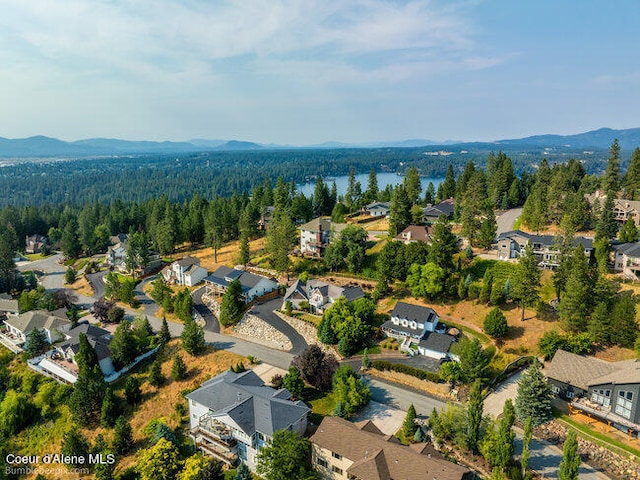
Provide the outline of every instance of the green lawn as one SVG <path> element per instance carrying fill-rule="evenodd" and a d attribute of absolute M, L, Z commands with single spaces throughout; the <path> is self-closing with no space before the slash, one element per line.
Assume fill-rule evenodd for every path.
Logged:
<path fill-rule="evenodd" d="M 303 397 L 312 410 L 311 417 L 311 421 L 316 424 L 320 423 L 323 417 L 332 415 L 336 406 L 336 402 L 332 394 L 328 392 L 322 392 L 310 387 L 306 387 L 303 393 Z"/>
<path fill-rule="evenodd" d="M 440 319 L 439 322 L 449 326 L 454 327 L 467 334 L 471 336 L 477 337 L 484 346 L 493 345 L 493 343 L 489 336 L 483 333 L 470 328 L 450 320 L 449 319 L 445 320 Z"/>
<path fill-rule="evenodd" d="M 38 254 L 28 254 L 22 255 L 30 261 L 34 261 L 41 260 L 47 258 L 53 254 L 45 255 L 44 255 L 40 253 Z"/>

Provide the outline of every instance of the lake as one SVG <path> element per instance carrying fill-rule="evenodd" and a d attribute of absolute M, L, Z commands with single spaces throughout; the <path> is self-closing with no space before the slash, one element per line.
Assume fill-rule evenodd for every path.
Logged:
<path fill-rule="evenodd" d="M 387 185 L 396 185 L 403 182 L 404 177 L 390 172 L 377 173 L 377 179 L 379 190 L 384 190 Z M 329 180 L 324 179 L 330 188 L 335 179 L 338 195 L 343 195 L 346 191 L 348 183 L 348 174 L 343 176 L 333 177 Z M 434 178 L 420 177 L 422 186 L 422 193 L 423 195 L 430 181 L 432 182 L 436 191 L 439 185 L 445 179 L 442 177 Z M 297 191 L 304 193 L 308 197 L 313 195 L 315 187 L 315 179 L 313 182 L 297 185 Z M 363 193 L 367 188 L 368 180 L 368 173 L 355 175 L 356 180 L 360 182 Z"/>

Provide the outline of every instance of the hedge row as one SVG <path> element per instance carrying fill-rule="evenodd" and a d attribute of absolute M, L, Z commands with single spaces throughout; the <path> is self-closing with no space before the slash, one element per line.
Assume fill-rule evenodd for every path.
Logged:
<path fill-rule="evenodd" d="M 382 371 L 388 370 L 413 376 L 422 380 L 425 380 L 441 384 L 442 380 L 439 374 L 419 369 L 408 365 L 388 362 L 389 361 L 375 360 L 372 361 L 370 366 L 375 369 Z"/>

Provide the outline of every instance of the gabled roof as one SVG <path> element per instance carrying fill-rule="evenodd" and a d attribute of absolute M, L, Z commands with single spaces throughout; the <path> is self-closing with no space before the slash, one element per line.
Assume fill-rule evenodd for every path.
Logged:
<path fill-rule="evenodd" d="M 390 207 L 390 202 L 373 202 L 365 206 L 365 210 L 370 210 L 376 208 L 389 209 Z"/>
<path fill-rule="evenodd" d="M 443 201 L 437 204 L 425 207 L 423 210 L 423 215 L 431 217 L 437 217 L 441 215 L 452 216 L 454 212 L 455 208 L 455 200 L 452 198 L 443 200 Z"/>
<path fill-rule="evenodd" d="M 445 353 L 449 351 L 451 345 L 455 339 L 453 336 L 446 334 L 434 332 L 427 332 L 424 337 L 420 340 L 419 345 L 426 349 L 438 352 Z"/>
<path fill-rule="evenodd" d="M 19 330 L 24 334 L 27 334 L 35 329 L 45 329 L 50 331 L 57 328 L 72 324 L 67 318 L 63 318 L 53 315 L 49 312 L 40 310 L 35 311 L 30 311 L 5 320 L 5 323 Z"/>
<path fill-rule="evenodd" d="M 611 246 L 615 251 L 626 255 L 632 258 L 636 258 L 640 257 L 640 242 L 635 243 L 627 243 L 615 245 Z"/>
<path fill-rule="evenodd" d="M 340 232 L 348 225 L 345 223 L 338 223 L 332 222 L 330 217 L 318 217 L 304 224 L 299 227 L 301 231 L 308 231 L 314 233 L 322 231 L 331 231 Z"/>
<path fill-rule="evenodd" d="M 591 386 L 612 383 L 640 383 L 640 363 L 636 360 L 630 360 L 618 362 L 609 362 L 592 357 L 578 355 L 558 349 L 549 365 L 544 369 L 547 377 L 579 388 L 586 391 Z"/>
<path fill-rule="evenodd" d="M 418 322 L 432 323 L 437 320 L 437 315 L 435 311 L 429 307 L 427 307 L 411 304 L 404 302 L 397 302 L 397 303 L 391 313 L 391 317 L 397 317 L 401 319 L 412 320 Z"/>
<path fill-rule="evenodd" d="M 504 232 L 497 236 L 497 241 L 504 239 L 514 239 L 514 237 L 521 237 L 527 240 L 531 243 L 538 243 L 549 247 L 557 243 L 557 237 L 550 235 L 538 235 L 532 234 L 518 230 L 514 230 L 510 231 Z M 579 236 L 574 238 L 574 245 L 581 244 L 586 249 L 593 249 L 593 239 L 585 237 Z"/>
<path fill-rule="evenodd" d="M 198 266 L 200 265 L 200 261 L 198 258 L 188 255 L 183 258 L 174 262 L 176 263 L 182 267 L 189 267 L 193 265 L 197 265 Z"/>
<path fill-rule="evenodd" d="M 19 313 L 19 305 L 18 300 L 15 300 L 8 294 L 1 293 L 0 296 L 0 312 L 4 312 Z"/>
<path fill-rule="evenodd" d="M 409 225 L 398 235 L 393 239 L 403 241 L 409 240 L 414 241 L 430 242 L 431 238 L 430 236 L 433 230 L 432 226 L 427 226 Z"/>
<path fill-rule="evenodd" d="M 334 299 L 344 296 L 348 302 L 361 298 L 365 296 L 364 292 L 361 287 L 357 286 L 349 285 L 342 287 L 316 279 L 310 279 L 307 283 L 303 282 L 298 278 L 286 291 L 284 298 L 286 300 L 297 294 L 308 300 L 314 291 L 317 290 L 324 296 Z"/>
<path fill-rule="evenodd" d="M 226 288 L 231 281 L 238 279 L 241 285 L 243 293 L 247 292 L 256 286 L 260 281 L 265 279 L 276 283 L 275 280 L 271 279 L 242 270 L 229 268 L 225 266 L 220 266 L 215 272 L 204 279 L 207 282 L 222 286 Z"/>
<path fill-rule="evenodd" d="M 98 360 L 111 357 L 111 353 L 109 349 L 109 345 L 111 341 L 111 334 L 106 330 L 87 323 L 81 323 L 65 334 L 66 340 L 60 344 L 57 348 L 64 350 L 70 349 L 75 354 L 79 351 L 80 341 L 79 343 L 80 334 L 84 333 L 87 337 L 89 344 L 93 346 L 97 354 Z"/>
<path fill-rule="evenodd" d="M 275 431 L 285 429 L 307 415 L 309 408 L 301 401 L 294 402 L 289 400 L 291 394 L 285 389 L 277 390 L 264 384 L 261 380 L 252 370 L 240 373 L 227 371 L 206 382 L 198 389 L 186 395 L 187 398 L 207 407 L 215 417 L 227 415 L 248 435 L 252 435 L 257 431 L 266 435 L 272 436 Z"/>
<path fill-rule="evenodd" d="M 458 480 L 472 478 L 472 473 L 466 468 L 428 454 L 422 454 L 410 447 L 386 440 L 384 436 L 338 417 L 325 417 L 310 440 L 314 444 L 321 448 L 325 448 L 354 462 L 347 470 L 347 473 L 361 480 L 401 480 Z"/>

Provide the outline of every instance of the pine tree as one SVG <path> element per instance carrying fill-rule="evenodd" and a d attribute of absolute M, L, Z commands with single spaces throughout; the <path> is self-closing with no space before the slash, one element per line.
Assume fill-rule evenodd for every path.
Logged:
<path fill-rule="evenodd" d="M 116 397 L 111 388 L 107 388 L 102 402 L 100 421 L 102 426 L 107 427 L 113 427 L 117 419 L 119 410 Z"/>
<path fill-rule="evenodd" d="M 80 334 L 79 341 L 79 350 L 75 357 L 76 364 L 78 365 L 78 377 L 69 401 L 69 407 L 74 418 L 77 422 L 85 426 L 90 425 L 98 421 L 100 417 L 103 399 L 107 388 L 103 373 L 98 363 L 98 359 L 95 350 L 89 343 L 85 334 Z"/>
<path fill-rule="evenodd" d="M 514 454 L 515 448 L 514 442 L 515 438 L 515 433 L 512 429 L 515 419 L 515 410 L 511 399 L 506 399 L 503 410 L 503 414 L 499 424 L 495 455 L 497 460 L 496 465 L 500 467 L 505 468 L 509 465 Z"/>
<path fill-rule="evenodd" d="M 628 348 L 633 348 L 635 340 L 638 336 L 638 325 L 636 319 L 636 307 L 634 297 L 628 292 L 619 297 L 615 303 L 611 312 L 611 323 L 610 338 L 611 342 L 617 345 Z"/>
<path fill-rule="evenodd" d="M 570 270 L 566 281 L 565 292 L 560 301 L 558 307 L 560 319 L 564 322 L 566 328 L 574 332 L 583 331 L 586 329 L 587 318 L 592 306 L 594 282 L 593 279 L 593 272 L 589 265 L 581 245 L 577 245 L 574 250 L 572 256 Z"/>
<path fill-rule="evenodd" d="M 607 195 L 611 192 L 615 193 L 620 190 L 621 177 L 620 164 L 620 147 L 617 137 L 612 143 L 609 150 L 609 155 L 607 167 L 602 178 L 602 186 Z"/>
<path fill-rule="evenodd" d="M 537 365 L 533 365 L 524 371 L 518 383 L 516 402 L 516 411 L 518 418 L 522 421 L 530 417 L 534 426 L 537 426 L 547 422 L 552 418 L 551 402 L 552 396 L 550 388 L 543 373 Z"/>
<path fill-rule="evenodd" d="M 558 480 L 578 480 L 579 476 L 579 468 L 581 461 L 577 451 L 578 447 L 577 436 L 574 430 L 569 430 L 563 446 L 563 458 L 560 464 L 558 472 Z"/>
<path fill-rule="evenodd" d="M 594 342 L 603 345 L 609 344 L 610 338 L 611 326 L 610 305 L 605 302 L 599 302 L 596 306 L 591 315 L 588 325 L 588 331 L 592 336 Z"/>
<path fill-rule="evenodd" d="M 161 363 L 158 357 L 152 364 L 149 371 L 149 375 L 148 380 L 151 385 L 155 387 L 159 387 L 164 383 L 165 379 L 162 374 L 161 367 Z"/>
<path fill-rule="evenodd" d="M 44 330 L 45 329 L 35 328 L 27 334 L 26 339 L 26 351 L 31 357 L 36 356 L 43 352 L 49 345 L 46 334 Z"/>
<path fill-rule="evenodd" d="M 416 412 L 415 408 L 413 404 L 411 404 L 408 410 L 403 423 L 401 431 L 403 439 L 409 439 L 413 437 L 418 427 L 416 423 Z"/>
<path fill-rule="evenodd" d="M 163 317 L 162 323 L 160 331 L 158 335 L 158 341 L 160 345 L 164 346 L 168 344 L 171 338 L 171 336 L 166 318 L 167 317 Z"/>
<path fill-rule="evenodd" d="M 454 197 L 456 192 L 456 186 L 454 174 L 452 165 L 449 163 L 447 170 L 445 178 L 443 182 L 439 187 L 438 191 L 439 195 L 436 201 L 441 201 L 450 198 Z"/>
<path fill-rule="evenodd" d="M 297 367 L 291 366 L 288 370 L 288 372 L 283 378 L 282 386 L 288 390 L 294 398 L 301 399 L 304 388 L 304 382 Z"/>
<path fill-rule="evenodd" d="M 70 468 L 82 466 L 88 461 L 89 448 L 89 444 L 87 440 L 76 426 L 73 426 L 70 430 L 65 433 L 63 437 L 60 454 L 67 456 L 70 456 L 72 459 L 71 463 L 67 463 L 67 467 Z M 77 457 L 78 461 L 74 461 Z M 80 460 L 84 458 L 84 462 Z"/>
<path fill-rule="evenodd" d="M 636 148 L 632 154 L 628 168 L 624 178 L 624 185 L 627 196 L 633 200 L 640 198 L 640 148 Z"/>
<path fill-rule="evenodd" d="M 333 412 L 333 416 L 344 418 L 348 416 L 344 409 L 344 407 L 341 401 L 338 401 L 335 407 Z"/>
<path fill-rule="evenodd" d="M 638 230 L 634 220 L 630 216 L 624 224 L 619 233 L 620 242 L 625 243 L 634 243 L 638 241 Z"/>
<path fill-rule="evenodd" d="M 473 384 L 471 390 L 467 410 L 467 423 L 466 440 L 467 448 L 473 453 L 477 453 L 480 436 L 480 430 L 482 421 L 483 407 L 482 388 L 480 380 L 476 380 Z"/>
<path fill-rule="evenodd" d="M 497 230 L 497 225 L 494 213 L 492 209 L 489 209 L 485 217 L 482 221 L 479 234 L 477 239 L 479 247 L 486 249 L 490 248 L 495 239 L 496 234 Z"/>
<path fill-rule="evenodd" d="M 191 355 L 197 355 L 204 351 L 205 345 L 204 332 L 202 327 L 193 320 L 190 320 L 185 323 L 181 337 L 184 350 Z"/>
<path fill-rule="evenodd" d="M 530 444 L 532 437 L 532 418 L 528 417 L 524 422 L 524 427 L 523 442 L 522 453 L 520 458 L 520 462 L 522 474 L 522 478 L 527 478 L 527 472 L 529 464 L 530 452 Z"/>
<path fill-rule="evenodd" d="M 500 338 L 506 336 L 508 332 L 508 326 L 507 321 L 504 315 L 500 309 L 496 307 L 488 313 L 484 320 L 483 327 L 486 333 L 492 337 L 496 338 Z"/>
<path fill-rule="evenodd" d="M 116 421 L 114 429 L 114 436 L 112 444 L 112 447 L 115 452 L 120 455 L 124 455 L 131 451 L 134 444 L 131 426 L 129 422 L 124 416 L 120 416 Z"/>
<path fill-rule="evenodd" d="M 137 378 L 131 375 L 127 380 L 125 384 L 125 399 L 129 405 L 134 405 L 140 402 L 142 398 L 142 393 L 140 389 L 140 384 Z"/>
<path fill-rule="evenodd" d="M 595 240 L 605 239 L 608 240 L 615 238 L 618 231 L 618 225 L 615 218 L 614 207 L 614 193 L 608 193 L 600 214 L 600 217 L 596 225 L 596 230 Z"/>
<path fill-rule="evenodd" d="M 533 251 L 533 247 L 529 243 L 519 258 L 512 290 L 512 297 L 521 305 L 522 309 L 521 321 L 524 321 L 525 315 L 525 308 L 534 306 L 539 297 L 538 292 L 540 285 L 540 273 L 537 266 L 537 258 Z"/>
<path fill-rule="evenodd" d="M 250 259 L 250 255 L 249 236 L 243 231 L 240 236 L 240 243 L 238 257 L 238 263 L 245 266 L 249 263 Z"/>
<path fill-rule="evenodd" d="M 246 464 L 244 462 L 240 462 L 240 463 L 237 469 L 233 480 L 252 480 L 252 476 L 250 471 Z"/>
<path fill-rule="evenodd" d="M 464 337 L 459 343 L 457 347 L 457 352 L 459 356 L 463 377 L 466 382 L 470 383 L 476 380 L 485 378 L 491 357 L 483 348 L 477 337 L 470 339 Z"/>
<path fill-rule="evenodd" d="M 185 378 L 187 373 L 187 369 L 186 365 L 179 354 L 176 354 L 172 365 L 171 376 L 173 380 L 177 381 L 181 380 Z"/>
<path fill-rule="evenodd" d="M 412 165 L 407 171 L 404 180 L 404 184 L 407 194 L 408 199 L 411 204 L 415 204 L 419 198 L 422 191 L 422 187 L 418 170 Z"/>
<path fill-rule="evenodd" d="M 410 224 L 412 219 L 411 214 L 411 203 L 404 185 L 398 185 L 395 189 L 390 203 L 389 218 L 389 235 L 394 237 L 404 230 Z"/>

